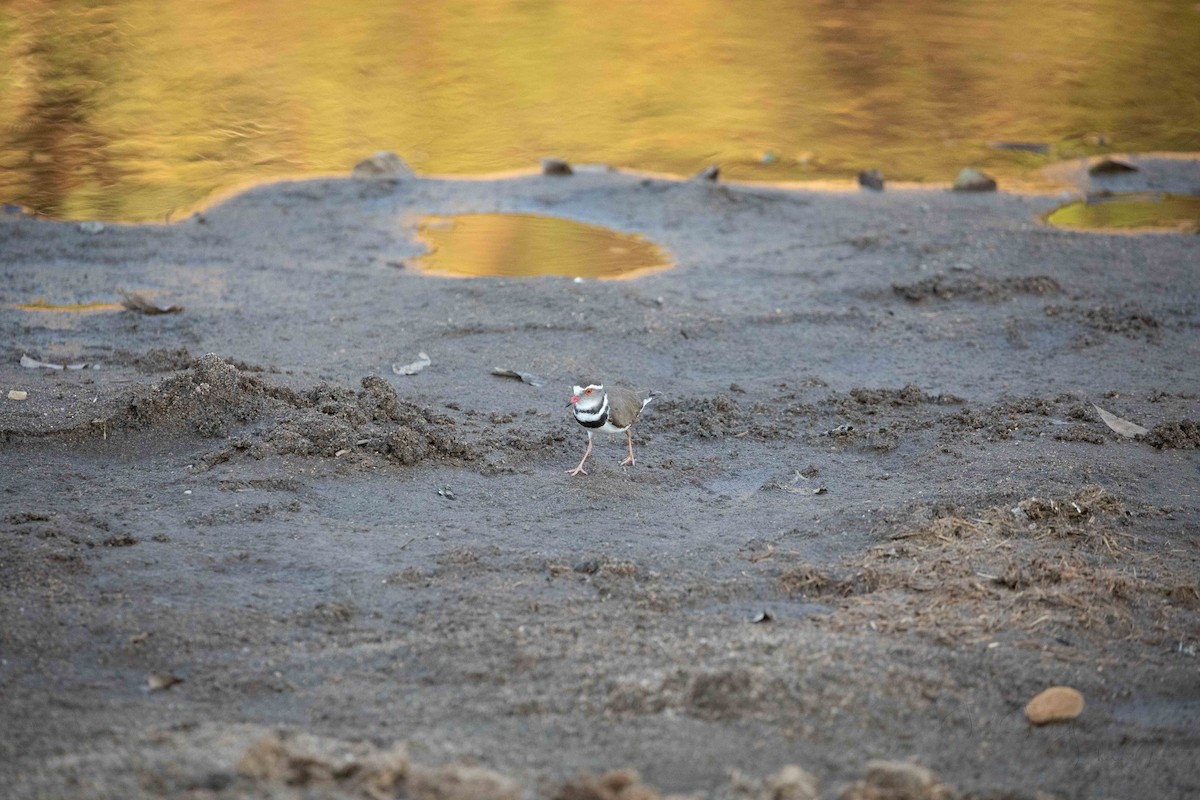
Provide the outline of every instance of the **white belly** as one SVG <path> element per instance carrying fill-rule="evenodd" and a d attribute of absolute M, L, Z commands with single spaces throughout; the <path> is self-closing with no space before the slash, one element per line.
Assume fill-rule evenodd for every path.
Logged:
<path fill-rule="evenodd" d="M 609 433 L 617 433 L 624 432 L 630 426 L 621 427 L 617 427 L 610 421 L 606 419 L 606 422 L 595 430 L 603 431 Z"/>

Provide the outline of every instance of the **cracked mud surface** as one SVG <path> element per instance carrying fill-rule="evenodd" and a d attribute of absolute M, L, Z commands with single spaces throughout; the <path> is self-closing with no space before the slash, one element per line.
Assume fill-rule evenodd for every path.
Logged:
<path fill-rule="evenodd" d="M 770 776 L 795 763 L 821 780 L 820 797 L 834 797 L 875 759 L 916 760 L 968 797 L 1185 797 L 1200 791 L 1194 755 L 1200 743 L 1200 491 L 1200 281 L 1200 241 L 1192 235 L 1112 236 L 1063 232 L 1036 223 L 1051 198 L 921 191 L 839 195 L 672 183 L 611 174 L 471 182 L 310 181 L 259 188 L 173 226 L 113 226 L 89 236 L 70 224 L 1 217 L 0 388 L 28 390 L 27 401 L 0 401 L 0 770 L 14 797 L 137 797 L 446 796 L 466 784 L 479 797 L 643 798 L 651 791 L 625 773 L 572 785 L 579 774 L 630 768 L 658 792 L 783 799 Z M 673 252 L 677 268 L 627 282 L 429 278 L 395 267 L 418 253 L 410 225 L 419 214 L 502 210 L 558 214 L 645 235 Z M 637 466 L 623 469 L 624 438 L 599 436 L 586 476 L 568 477 L 587 440 L 564 408 L 570 385 L 586 374 L 662 394 L 633 429 Z M 19 312 L 20 301 L 107 301 L 121 287 L 186 307 L 181 315 Z M 1026 701 L 1050 685 L 1073 685 L 1087 699 L 1073 722 L 1033 729 L 1021 714 Z M 1093 405 L 1150 429 L 1144 439 L 1123 439 L 1100 421 Z M 19 368 L 21 354 L 100 368 L 57 373 Z M 545 387 L 490 375 L 493 366 L 536 372 Z M 422 350 L 433 364 L 413 377 L 391 373 Z M 354 771 L 303 748 L 355 753 Z M 149 675 L 182 680 L 150 692 Z"/>

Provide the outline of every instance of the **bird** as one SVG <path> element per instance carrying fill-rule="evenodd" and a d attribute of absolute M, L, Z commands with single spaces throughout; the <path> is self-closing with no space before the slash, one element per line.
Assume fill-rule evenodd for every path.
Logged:
<path fill-rule="evenodd" d="M 658 395 L 653 392 L 645 399 L 635 390 L 614 386 L 607 389 L 602 383 L 589 383 L 583 386 L 574 385 L 571 399 L 568 403 L 577 422 L 586 428 L 588 433 L 588 444 L 582 459 L 575 468 L 565 472 L 570 475 L 587 474 L 583 467 L 593 448 L 593 434 L 597 430 L 613 433 L 625 432 L 628 445 L 628 457 L 619 463 L 623 466 L 631 466 L 635 464 L 630 427 L 636 422 L 644 408 Z"/>

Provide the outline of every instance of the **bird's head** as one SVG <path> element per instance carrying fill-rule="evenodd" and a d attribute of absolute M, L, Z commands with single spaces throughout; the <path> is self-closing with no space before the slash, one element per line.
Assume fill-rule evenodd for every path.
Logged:
<path fill-rule="evenodd" d="M 602 405 L 604 397 L 603 384 L 589 384 L 585 386 L 574 385 L 572 389 L 572 396 L 568 404 L 582 410 L 590 410 L 598 408 Z"/>

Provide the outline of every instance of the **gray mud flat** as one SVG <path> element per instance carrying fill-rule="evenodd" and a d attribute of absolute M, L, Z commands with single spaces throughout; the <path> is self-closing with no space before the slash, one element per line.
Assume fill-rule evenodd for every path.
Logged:
<path fill-rule="evenodd" d="M 1193 235 L 1112 236 L 1059 231 L 1037 223 L 1050 198 L 920 191 L 849 194 L 766 190 L 599 175 L 495 181 L 309 181 L 258 188 L 173 226 L 111 226 L 89 235 L 73 224 L 0 217 L 0 779 L 8 797 L 555 797 L 573 800 L 645 800 L 652 792 L 799 800 L 766 779 L 790 763 L 812 772 L 832 799 L 874 759 L 913 760 L 943 782 L 923 796 L 1181 798 L 1200 794 L 1200 429 L 1200 239 Z M 642 234 L 672 252 L 676 268 L 626 282 L 429 278 L 404 269 L 418 215 L 463 212 L 543 212 Z M 586 441 L 564 407 L 570 385 L 585 375 L 663 393 L 634 429 L 637 466 L 622 469 L 623 438 L 599 438 L 587 476 L 567 477 Z M 185 307 L 181 314 L 24 312 L 15 303 L 117 301 L 119 288 Z M 1076 687 L 1087 703 L 1077 720 L 1032 728 L 1021 709 L 1052 685 Z M 1139 440 L 1116 435 L 1092 405 L 1151 430 Z M 100 367 L 63 372 L 20 368 L 20 355 Z M 496 365 L 545 377 L 543 388 L 489 374 Z M 424 350 L 433 363 L 415 376 L 390 371 Z M 614 769 L 635 769 L 593 784 L 563 782 Z M 1197 163 L 1173 161 L 1172 173 L 1199 176 Z"/>

